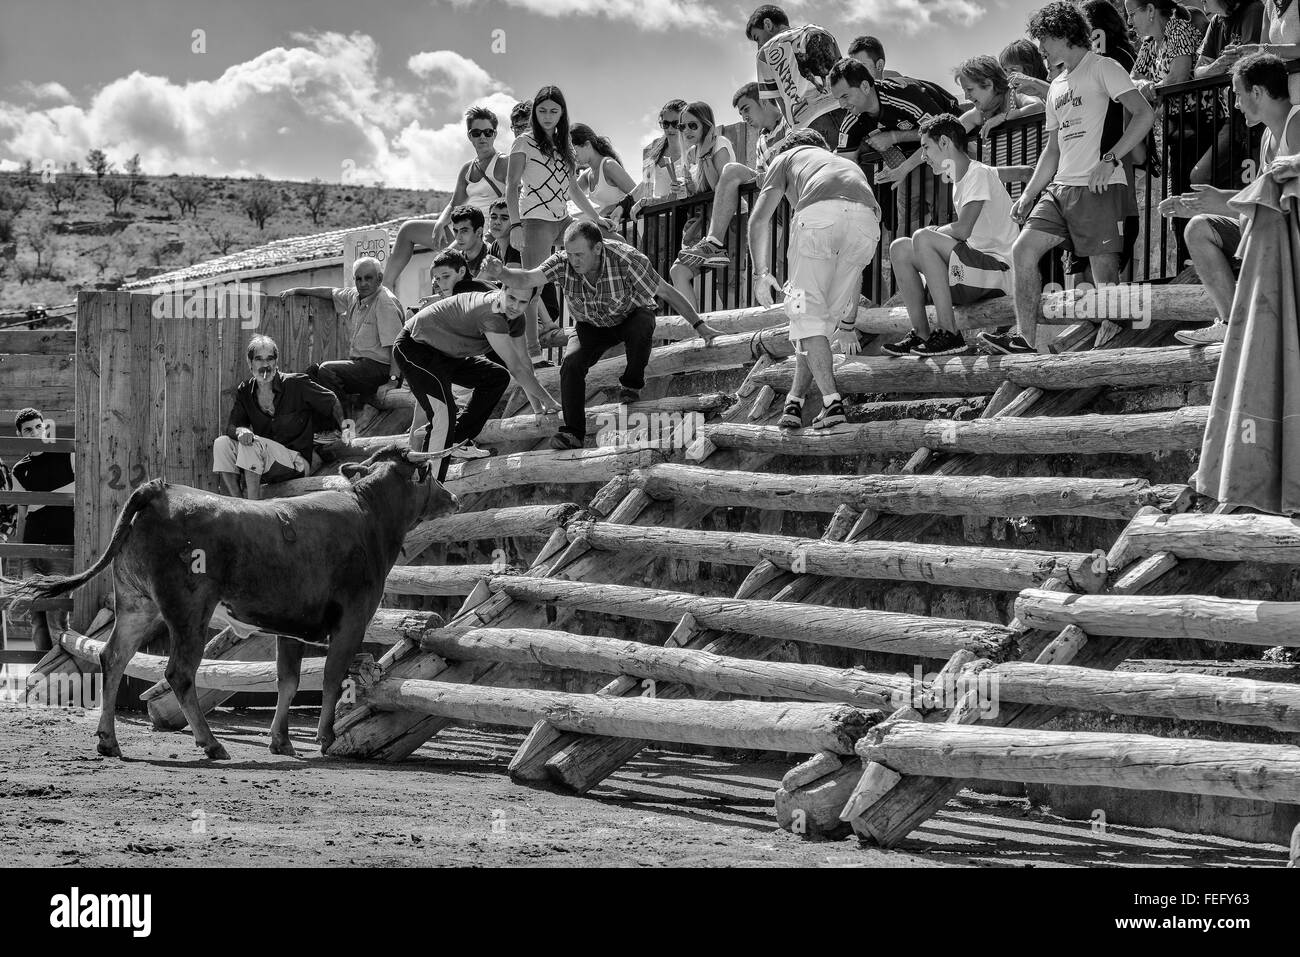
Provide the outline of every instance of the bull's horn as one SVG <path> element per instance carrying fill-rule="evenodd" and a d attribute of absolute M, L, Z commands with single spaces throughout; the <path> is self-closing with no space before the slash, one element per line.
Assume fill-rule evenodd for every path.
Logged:
<path fill-rule="evenodd" d="M 407 451 L 406 456 L 407 460 L 415 464 L 419 464 L 439 460 L 448 456 L 456 449 L 461 447 L 461 445 L 456 445 L 436 453 L 432 452 L 425 452 Z"/>

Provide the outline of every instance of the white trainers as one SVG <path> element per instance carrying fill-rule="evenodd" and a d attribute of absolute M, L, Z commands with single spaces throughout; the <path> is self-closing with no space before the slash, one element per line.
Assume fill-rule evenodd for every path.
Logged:
<path fill-rule="evenodd" d="M 1189 345 L 1196 346 L 1220 343 L 1224 342 L 1226 337 L 1227 323 L 1216 321 L 1211 325 L 1204 328 L 1192 330 L 1182 330 L 1175 333 L 1175 337 L 1179 342 Z"/>

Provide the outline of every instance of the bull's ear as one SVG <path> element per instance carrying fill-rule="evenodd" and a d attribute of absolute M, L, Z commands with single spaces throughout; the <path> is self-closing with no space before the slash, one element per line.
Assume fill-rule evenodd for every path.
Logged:
<path fill-rule="evenodd" d="M 347 463 L 340 467 L 340 474 L 350 481 L 354 483 L 364 476 L 369 474 L 370 468 L 364 465 L 353 463 Z"/>

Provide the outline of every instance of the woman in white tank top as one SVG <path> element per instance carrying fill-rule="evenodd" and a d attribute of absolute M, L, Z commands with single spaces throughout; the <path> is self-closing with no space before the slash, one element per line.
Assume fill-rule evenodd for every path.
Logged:
<path fill-rule="evenodd" d="M 570 134 L 577 166 L 581 170 L 576 181 L 579 187 L 603 219 L 612 217 L 623 201 L 637 186 L 625 169 L 608 139 L 598 135 L 586 124 L 573 124 Z M 576 214 L 576 207 L 570 213 Z"/>
<path fill-rule="evenodd" d="M 465 112 L 467 135 L 475 151 L 475 158 L 460 169 L 454 189 L 452 198 L 436 220 L 434 235 L 441 238 L 449 227 L 451 210 L 460 205 L 467 204 L 478 208 L 487 219 L 492 202 L 504 198 L 508 160 L 495 149 L 498 120 L 492 110 L 476 105 Z M 445 241 L 450 242 L 452 238 L 448 234 Z"/>

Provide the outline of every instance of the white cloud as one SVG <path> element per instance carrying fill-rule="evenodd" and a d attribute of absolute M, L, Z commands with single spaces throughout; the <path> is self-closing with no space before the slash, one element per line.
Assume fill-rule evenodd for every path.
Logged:
<path fill-rule="evenodd" d="M 505 89 L 504 84 L 493 79 L 487 71 L 473 60 L 451 50 L 417 53 L 409 58 L 407 65 L 411 72 L 425 81 L 430 90 L 446 94 L 453 104 L 469 103 L 487 95 Z"/>
<path fill-rule="evenodd" d="M 18 87 L 34 99 L 43 100 L 55 100 L 65 103 L 73 102 L 73 96 L 62 84 L 54 81 L 38 84 L 28 81 L 23 81 Z"/>
<path fill-rule="evenodd" d="M 505 4 L 537 14 L 557 18 L 600 15 L 612 20 L 630 21 L 642 29 L 658 31 L 676 28 L 716 27 L 725 21 L 714 8 L 704 0 L 502 0 Z M 452 6 L 465 7 L 481 0 L 451 0 Z"/>
<path fill-rule="evenodd" d="M 886 23 L 906 34 L 916 34 L 922 30 L 934 27 L 937 21 L 947 21 L 963 26 L 971 26 L 986 13 L 985 7 L 973 0 L 847 0 L 843 16 L 847 20 L 863 20 Z"/>
<path fill-rule="evenodd" d="M 460 166 L 471 156 L 462 121 L 463 108 L 477 100 L 507 117 L 515 98 L 480 66 L 448 50 L 420 53 L 408 65 L 427 87 L 404 75 L 400 81 L 381 72 L 377 44 L 365 34 L 294 35 L 295 47 L 276 47 L 230 67 L 214 80 L 180 82 L 137 71 L 107 83 L 86 101 L 40 107 L 0 101 L 0 161 L 82 161 L 89 148 L 101 148 L 117 163 L 139 152 L 146 172 L 239 176 L 260 173 L 272 178 L 339 180 L 348 161 L 358 182 L 381 180 L 392 186 L 450 189 Z M 445 108 L 430 107 L 429 86 L 448 93 Z M 498 147 L 508 147 L 508 135 Z"/>

